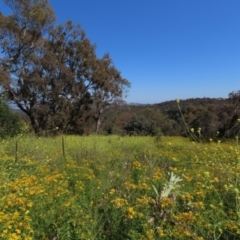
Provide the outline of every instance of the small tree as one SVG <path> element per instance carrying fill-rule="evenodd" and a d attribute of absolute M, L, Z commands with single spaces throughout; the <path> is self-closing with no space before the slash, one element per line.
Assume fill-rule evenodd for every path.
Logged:
<path fill-rule="evenodd" d="M 125 129 L 126 133 L 130 135 L 147 135 L 156 136 L 158 133 L 159 135 L 159 130 L 156 125 L 156 124 L 153 120 L 149 119 L 142 115 L 134 115 L 128 123 L 126 124 Z"/>
<path fill-rule="evenodd" d="M 5 100 L 3 97 L 0 97 L 0 138 L 11 137 L 12 137 L 20 133 L 23 125 L 23 123 L 20 117 L 17 113 L 15 113 L 10 109 Z"/>

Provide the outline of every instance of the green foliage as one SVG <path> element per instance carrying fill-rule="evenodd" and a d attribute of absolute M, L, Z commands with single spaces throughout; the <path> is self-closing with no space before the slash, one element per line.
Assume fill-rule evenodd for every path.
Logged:
<path fill-rule="evenodd" d="M 150 122 L 154 123 L 154 124 L 157 129 L 161 129 L 161 133 L 165 136 L 189 136 L 190 129 L 194 129 L 194 136 L 199 137 L 198 129 L 201 128 L 201 137 L 204 137 L 207 142 L 210 139 L 218 140 L 224 138 L 234 138 L 240 134 L 240 124 L 239 126 L 240 113 L 237 100 L 227 99 L 198 98 L 194 99 L 181 100 L 181 113 L 175 101 L 169 101 L 158 104 L 146 105 L 127 105 L 127 104 L 116 107 L 108 107 L 103 114 L 103 122 L 101 130 L 102 134 L 123 133 L 127 129 L 127 133 L 139 134 L 145 126 L 151 125 Z M 150 130 L 147 134 L 152 135 Z M 187 131 L 186 125 L 189 127 Z M 116 128 L 119 131 L 115 131 Z M 140 133 L 143 135 L 146 133 Z"/>
<path fill-rule="evenodd" d="M 240 119 L 235 111 L 234 115 L 229 118 L 228 124 L 225 124 L 224 129 L 222 127 L 220 133 L 220 127 L 219 129 L 220 123 L 217 122 L 218 120 L 217 116 L 210 112 L 213 108 L 211 105 L 208 111 L 204 108 L 199 108 L 198 111 L 201 112 L 193 121 L 192 123 L 188 124 L 189 120 L 187 115 L 185 114 L 180 105 L 180 100 L 176 100 L 177 105 L 183 126 L 185 128 L 186 136 L 190 137 L 191 140 L 201 142 L 211 141 L 215 140 L 220 141 L 220 139 L 230 138 L 237 137 L 240 131 L 240 125 L 239 127 Z M 196 108 L 188 107 L 184 112 L 194 109 L 196 112 Z"/>
<path fill-rule="evenodd" d="M 153 136 L 157 135 L 158 131 L 156 124 L 154 121 L 142 115 L 134 115 L 130 121 L 126 124 L 125 129 L 125 130 L 128 135 L 140 135 L 145 136 L 149 135 Z"/>
<path fill-rule="evenodd" d="M 20 116 L 12 111 L 3 98 L 0 98 L 0 138 L 12 137 L 22 132 L 24 124 L 23 120 L 21 120 Z"/>

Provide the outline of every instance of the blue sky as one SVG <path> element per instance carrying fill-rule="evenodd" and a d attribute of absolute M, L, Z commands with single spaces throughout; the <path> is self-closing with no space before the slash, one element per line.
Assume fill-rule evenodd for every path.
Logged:
<path fill-rule="evenodd" d="M 123 77 L 129 80 L 132 85 L 125 100 L 130 103 L 157 103 L 169 100 L 203 97 L 226 98 L 230 92 L 240 90 L 240 0 L 235 0 L 49 0 L 57 17 L 57 23 L 62 23 L 68 20 L 79 23 L 86 32 L 88 38 L 97 45 L 97 53 L 100 58 L 105 52 L 109 52 L 116 66 L 121 72 Z M 0 8 L 4 13 L 3 1 L 1 1 Z"/>

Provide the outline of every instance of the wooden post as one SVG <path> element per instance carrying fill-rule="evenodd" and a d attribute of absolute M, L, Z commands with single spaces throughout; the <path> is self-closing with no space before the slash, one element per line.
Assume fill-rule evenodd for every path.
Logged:
<path fill-rule="evenodd" d="M 64 135 L 63 137 L 62 135 L 62 153 L 65 160 L 66 160 L 65 149 Z"/>
<path fill-rule="evenodd" d="M 15 163 L 17 163 L 18 159 L 18 141 L 16 141 L 15 150 Z"/>

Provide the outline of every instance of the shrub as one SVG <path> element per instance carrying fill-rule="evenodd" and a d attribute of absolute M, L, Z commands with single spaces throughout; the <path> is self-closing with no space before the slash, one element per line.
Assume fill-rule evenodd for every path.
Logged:
<path fill-rule="evenodd" d="M 6 102 L 3 97 L 1 98 L 0 99 L 0 138 L 11 137 L 12 137 L 20 133 L 24 124 L 23 120 L 22 120 L 18 114 L 13 112 L 10 108 Z"/>
<path fill-rule="evenodd" d="M 157 126 L 156 122 L 150 119 L 149 119 L 142 115 L 134 115 L 125 127 L 125 130 L 127 134 L 132 135 L 138 135 L 145 136 L 149 135 L 154 136 L 160 135 L 160 130 Z"/>

